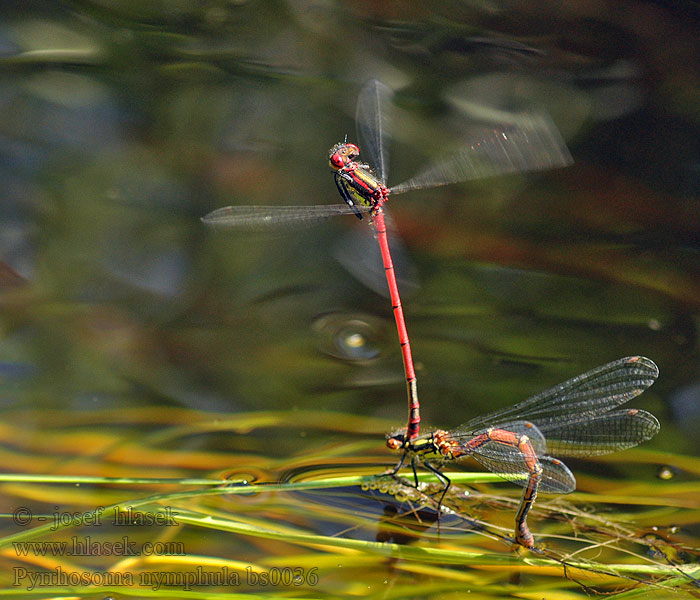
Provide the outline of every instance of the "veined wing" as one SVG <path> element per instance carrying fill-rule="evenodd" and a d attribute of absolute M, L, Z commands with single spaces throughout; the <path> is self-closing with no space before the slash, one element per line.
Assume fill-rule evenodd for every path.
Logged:
<path fill-rule="evenodd" d="M 658 375 L 658 367 L 649 359 L 638 355 L 617 360 L 582 374 L 513 406 L 473 419 L 458 429 L 459 435 L 464 436 L 487 427 L 505 427 L 510 421 L 531 421 L 547 439 L 547 452 L 551 454 L 586 456 L 611 452 L 631 447 L 653 436 L 659 429 L 658 421 L 648 412 L 636 409 L 613 410 L 635 397 L 652 385 Z"/>
<path fill-rule="evenodd" d="M 529 473 L 525 465 L 522 455 L 515 449 L 510 448 L 502 450 L 502 456 L 497 459 L 474 452 L 473 457 L 488 470 L 499 475 L 504 479 L 524 487 L 528 485 Z M 538 458 L 543 471 L 538 490 L 547 493 L 568 494 L 576 489 L 576 481 L 574 475 L 564 463 L 552 457 L 546 456 Z"/>
<path fill-rule="evenodd" d="M 500 441 L 490 440 L 474 448 L 468 448 L 467 443 L 475 437 L 487 433 L 488 427 L 469 433 L 457 431 L 449 437 L 467 450 L 465 456 L 471 456 L 489 470 L 510 481 L 526 487 L 530 473 L 527 467 L 528 451 L 536 456 L 543 470 L 539 489 L 545 492 L 558 493 L 568 493 L 574 490 L 576 485 L 574 476 L 565 464 L 547 455 L 547 440 L 535 425 L 526 421 L 512 421 L 503 424 L 497 428 L 513 434 L 514 440 L 525 434 L 530 442 L 524 453 L 514 444 L 507 444 Z"/>
<path fill-rule="evenodd" d="M 601 455 L 630 448 L 653 437 L 660 430 L 660 424 L 654 415 L 639 409 L 617 409 L 592 417 L 579 415 L 578 421 L 569 419 L 562 421 L 553 418 L 540 424 L 541 431 L 546 436 L 548 454 L 556 456 L 566 456 L 581 457 Z"/>
<path fill-rule="evenodd" d="M 206 225 L 218 228 L 236 229 L 243 231 L 262 231 L 274 228 L 293 228 L 318 223 L 320 220 L 340 215 L 354 215 L 357 210 L 361 212 L 368 212 L 372 208 L 361 205 L 351 207 L 346 204 L 338 204 L 334 205 L 288 206 L 230 206 L 221 208 L 211 212 L 201 219 Z"/>
<path fill-rule="evenodd" d="M 372 234 L 372 228 L 359 228 L 355 227 L 342 234 L 332 251 L 334 258 L 360 282 L 377 293 L 386 297 L 390 297 L 389 291 L 379 245 L 376 239 Z M 400 294 L 404 299 L 414 293 L 418 287 L 418 278 L 416 269 L 409 256 L 408 251 L 398 235 L 394 235 L 395 226 L 388 210 L 384 208 L 385 223 L 389 232 L 389 244 Z"/>
<path fill-rule="evenodd" d="M 465 144 L 461 149 L 412 178 L 389 189 L 394 194 L 508 173 L 542 170 L 570 165 L 573 160 L 555 125 L 547 115 L 542 113 L 522 113 L 516 115 L 512 124 L 486 128 L 475 134 L 472 142 Z"/>
<path fill-rule="evenodd" d="M 650 359 L 640 356 L 622 358 L 591 370 L 514 405 L 474 419 L 459 428 L 461 430 L 475 430 L 487 426 L 497 426 L 505 421 L 522 420 L 530 421 L 539 427 L 548 426 L 552 430 L 551 422 L 577 422 L 583 418 L 591 418 L 606 412 L 623 404 L 640 394 L 654 383 L 658 375 L 658 367 Z"/>
<path fill-rule="evenodd" d="M 390 108 L 392 92 L 387 86 L 376 80 L 369 80 L 360 92 L 357 100 L 356 117 L 356 124 L 360 154 L 360 162 L 368 162 L 382 181 L 386 184 L 388 173 L 388 149 L 390 141 Z"/>

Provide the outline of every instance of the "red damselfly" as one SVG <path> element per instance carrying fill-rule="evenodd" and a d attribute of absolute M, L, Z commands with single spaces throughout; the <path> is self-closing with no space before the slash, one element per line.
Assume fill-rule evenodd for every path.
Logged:
<path fill-rule="evenodd" d="M 204 217 L 203 222 L 212 226 L 254 230 L 284 225 L 299 225 L 307 221 L 339 215 L 354 214 L 361 219 L 368 212 L 379 244 L 402 351 L 409 403 L 409 419 L 406 433 L 408 441 L 416 439 L 420 431 L 420 416 L 416 377 L 408 335 L 388 241 L 384 206 L 390 195 L 501 174 L 563 167 L 571 163 L 571 157 L 555 126 L 545 115 L 536 113 L 520 113 L 512 116 L 509 124 L 481 127 L 470 142 L 445 159 L 405 182 L 390 188 L 385 184 L 388 173 L 389 108 L 391 93 L 388 87 L 377 81 L 369 81 L 359 94 L 356 115 L 359 143 L 372 166 L 357 161 L 360 151 L 358 146 L 347 141 L 334 145 L 329 152 L 329 162 L 334 171 L 335 183 L 345 204 L 339 205 L 263 207 L 259 206 L 230 206 L 216 210 Z"/>
<path fill-rule="evenodd" d="M 445 486 L 438 503 L 438 510 L 451 482 L 439 469 L 447 462 L 470 455 L 488 469 L 525 487 L 515 521 L 515 541 L 531 549 L 535 541 L 527 525 L 526 519 L 538 491 L 553 493 L 570 493 L 576 488 L 576 480 L 568 467 L 554 456 L 587 457 L 606 454 L 632 447 L 653 437 L 660 429 L 659 421 L 651 414 L 641 409 L 617 409 L 652 385 L 658 375 L 658 367 L 646 357 L 636 356 L 617 360 L 587 372 L 513 406 L 473 419 L 452 432 L 439 430 L 411 439 L 406 434 L 406 428 L 389 435 L 387 441 L 388 448 L 404 452 L 400 462 L 391 473 L 396 474 L 406 460 L 410 461 L 417 487 L 416 465 L 422 464 L 439 478 Z"/>

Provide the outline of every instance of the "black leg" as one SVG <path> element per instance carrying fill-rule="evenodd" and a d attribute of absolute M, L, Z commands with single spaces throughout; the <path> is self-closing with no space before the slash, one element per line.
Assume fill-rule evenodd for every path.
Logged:
<path fill-rule="evenodd" d="M 402 467 L 407 455 L 407 452 L 404 452 L 402 455 L 400 460 L 396 466 L 390 474 L 395 475 L 401 468 Z M 415 471 L 415 466 L 414 468 L 414 473 Z"/>
<path fill-rule="evenodd" d="M 352 198 L 350 193 L 347 188 L 347 183 L 343 180 L 345 179 L 339 171 L 334 174 L 334 179 L 338 190 L 341 196 L 346 203 L 347 204 L 354 209 L 356 216 L 360 219 L 362 219 L 362 215 L 356 206 Z"/>
<path fill-rule="evenodd" d="M 438 478 L 444 485 L 444 487 L 437 506 L 438 516 L 440 513 L 440 509 L 444 498 L 451 485 L 451 480 L 446 476 L 437 468 L 430 463 L 424 460 L 423 464 L 426 468 L 435 474 Z"/>

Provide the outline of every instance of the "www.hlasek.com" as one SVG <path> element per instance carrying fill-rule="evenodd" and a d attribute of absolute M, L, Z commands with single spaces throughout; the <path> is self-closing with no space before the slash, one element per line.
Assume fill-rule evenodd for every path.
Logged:
<path fill-rule="evenodd" d="M 145 542 L 139 546 L 126 535 L 117 541 L 102 541 L 94 539 L 89 535 L 82 537 L 73 535 L 70 540 L 53 542 L 45 541 L 35 541 L 13 542 L 13 547 L 16 555 L 21 557 L 62 556 L 184 556 L 186 552 L 184 543 L 176 541 L 164 542 Z"/>
<path fill-rule="evenodd" d="M 196 587 L 213 586 L 273 586 L 288 587 L 315 586 L 319 580 L 316 567 L 307 570 L 300 567 L 274 567 L 265 571 L 256 570 L 249 566 L 242 571 L 234 571 L 225 566 L 215 570 L 206 570 L 200 566 L 191 571 L 170 572 L 160 571 L 145 571 L 137 573 L 126 572 L 66 571 L 59 566 L 49 571 L 32 571 L 24 567 L 14 567 L 13 587 L 22 587 L 29 591 L 46 587 L 73 586 L 119 586 L 128 587 L 137 586 L 148 587 L 155 591 L 165 587 L 174 587 L 189 591 Z"/>

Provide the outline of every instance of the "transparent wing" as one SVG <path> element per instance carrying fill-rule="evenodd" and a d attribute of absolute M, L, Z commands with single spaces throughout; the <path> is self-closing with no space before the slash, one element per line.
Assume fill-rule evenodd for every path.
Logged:
<path fill-rule="evenodd" d="M 486 128 L 474 134 L 473 141 L 465 145 L 455 153 L 444 160 L 431 166 L 416 176 L 390 189 L 391 193 L 396 194 L 414 190 L 509 173 L 542 170 L 567 166 L 573 162 L 572 158 L 555 125 L 547 115 L 540 113 L 523 113 L 516 115 L 512 124 Z"/>
<path fill-rule="evenodd" d="M 538 489 L 544 492 L 555 493 L 568 493 L 574 490 L 576 485 L 574 476 L 565 464 L 554 458 L 546 456 L 548 449 L 548 441 L 540 430 L 528 421 L 514 421 L 503 424 L 497 428 L 514 434 L 514 440 L 525 434 L 531 444 L 523 450 L 519 449 L 516 443 L 512 444 L 491 440 L 475 448 L 467 448 L 466 443 L 478 436 L 487 433 L 489 427 L 467 435 L 455 434 L 449 437 L 467 450 L 465 456 L 471 456 L 489 470 L 510 481 L 526 487 L 530 473 L 527 467 L 527 459 L 532 457 L 533 452 L 543 469 Z"/>
<path fill-rule="evenodd" d="M 546 456 L 538 458 L 543 469 L 542 477 L 538 486 L 538 492 L 566 494 L 576 490 L 576 480 L 569 468 L 562 461 Z M 494 460 L 490 457 L 479 454 L 474 454 L 474 458 L 488 470 L 501 476 L 506 480 L 527 487 L 529 473 L 525 467 L 522 456 L 518 457 L 514 454 L 509 461 L 502 460 Z"/>
<path fill-rule="evenodd" d="M 534 453 L 543 469 L 542 477 L 538 489 L 546 492 L 559 493 L 568 493 L 575 489 L 575 479 L 568 468 L 562 462 L 547 456 L 547 444 L 545 437 L 539 429 L 531 423 L 526 421 L 514 421 L 503 424 L 499 429 L 514 434 L 513 439 L 516 443 L 510 444 L 492 440 L 472 449 L 467 449 L 467 456 L 472 456 L 486 468 L 507 480 L 516 482 L 520 485 L 526 486 L 530 474 L 527 467 L 527 460 Z M 453 435 L 451 439 L 456 440 L 464 447 L 467 441 L 489 432 L 487 428 L 467 436 Z M 525 434 L 530 444 L 523 452 L 517 446 L 517 439 Z"/>
<path fill-rule="evenodd" d="M 357 100 L 356 117 L 356 124 L 360 154 L 360 162 L 368 162 L 382 181 L 386 183 L 388 174 L 388 149 L 390 141 L 390 108 L 392 92 L 387 86 L 376 80 L 369 80 L 361 90 Z"/>
<path fill-rule="evenodd" d="M 539 426 L 547 441 L 548 453 L 557 456 L 567 456 L 580 457 L 600 455 L 618 451 L 633 447 L 653 437 L 660 429 L 659 421 L 650 413 L 637 409 L 624 409 L 604 413 L 594 417 L 582 417 L 576 421 L 559 422 L 555 417 L 547 422 L 542 422 Z"/>
<path fill-rule="evenodd" d="M 538 394 L 516 405 L 473 419 L 458 429 L 457 433 L 465 434 L 489 426 L 495 426 L 515 420 L 532 421 L 545 435 L 557 433 L 571 432 L 573 426 L 607 412 L 627 402 L 641 393 L 654 383 L 658 375 L 658 367 L 650 359 L 638 356 L 619 359 L 594 369 Z"/>
<path fill-rule="evenodd" d="M 576 481 L 574 475 L 566 465 L 556 458 L 546 456 L 540 458 L 540 463 L 543 469 L 542 478 L 537 490 L 547 493 L 554 493 L 567 494 L 573 492 L 576 488 Z"/>
<path fill-rule="evenodd" d="M 575 479 L 566 465 L 547 454 L 580 457 L 600 455 L 632 447 L 655 436 L 660 427 L 657 419 L 648 412 L 637 409 L 614 409 L 647 389 L 658 377 L 658 369 L 651 359 L 638 356 L 620 359 L 599 367 L 534 396 L 517 405 L 473 420 L 454 432 L 451 436 L 465 451 L 488 469 L 521 485 L 527 485 L 527 460 L 534 452 L 544 470 L 539 488 L 543 492 L 567 493 L 575 489 Z M 478 447 L 470 447 L 469 442 L 494 429 L 512 433 L 512 443 L 506 443 L 510 436 L 502 434 Z M 532 449 L 520 449 L 515 441 L 523 434 L 528 436 Z"/>
<path fill-rule="evenodd" d="M 526 435 L 528 438 L 535 454 L 539 456 L 547 454 L 547 447 L 544 435 L 540 432 L 538 428 L 528 421 L 514 421 L 503 424 L 496 429 L 515 434 L 515 437 Z M 490 456 L 495 459 L 500 456 L 503 450 L 509 450 L 514 448 L 519 455 L 520 453 L 515 446 L 506 444 L 499 442 L 490 441 L 476 448 L 470 450 L 474 455 L 479 454 L 485 456 Z M 485 427 L 481 430 L 478 430 L 467 435 L 454 434 L 450 436 L 450 439 L 458 441 L 463 447 L 467 441 L 479 436 L 487 433 L 491 427 Z"/>
<path fill-rule="evenodd" d="M 264 231 L 272 228 L 297 227 L 307 225 L 312 225 L 324 219 L 335 216 L 355 214 L 355 211 L 368 212 L 371 208 L 360 205 L 352 207 L 345 204 L 335 205 L 297 206 L 230 206 L 221 208 L 211 212 L 201 219 L 206 225 L 218 228 L 237 229 L 243 231 Z"/>
<path fill-rule="evenodd" d="M 495 446 L 487 452 L 481 450 L 487 448 L 485 446 L 473 452 L 472 456 L 488 470 L 501 476 L 507 481 L 511 481 L 525 487 L 528 483 L 529 473 L 522 453 L 513 447 L 503 446 L 491 442 L 487 445 Z M 554 458 L 547 456 L 542 456 L 538 459 L 543 470 L 542 477 L 537 490 L 548 493 L 570 493 L 575 489 L 576 485 L 575 477 L 564 463 Z"/>
<path fill-rule="evenodd" d="M 386 297 L 390 297 L 379 245 L 373 234 L 373 228 L 362 228 L 354 227 L 342 235 L 334 245 L 333 256 L 345 269 L 364 285 L 375 292 Z M 390 248 L 400 294 L 404 299 L 415 293 L 418 287 L 418 277 L 417 272 L 400 237 L 393 235 L 394 231 L 393 220 L 389 217 L 388 210 L 384 209 L 385 222 L 390 233 L 389 240 Z"/>
<path fill-rule="evenodd" d="M 648 412 L 635 409 L 608 412 L 593 418 L 583 417 L 577 421 L 567 421 L 563 425 L 554 421 L 540 428 L 530 425 L 523 427 L 522 422 L 503 423 L 498 429 L 527 435 L 543 469 L 543 473 L 539 488 L 542 492 L 569 493 L 575 489 L 575 477 L 562 462 L 546 454 L 579 457 L 601 455 L 635 446 L 652 437 L 660 430 L 658 420 Z M 526 455 L 515 446 L 490 441 L 468 453 L 489 470 L 521 485 L 527 485 L 528 471 L 526 465 Z M 466 440 L 466 436 L 455 436 L 462 445 Z M 484 430 L 474 432 L 470 438 L 480 435 Z"/>

